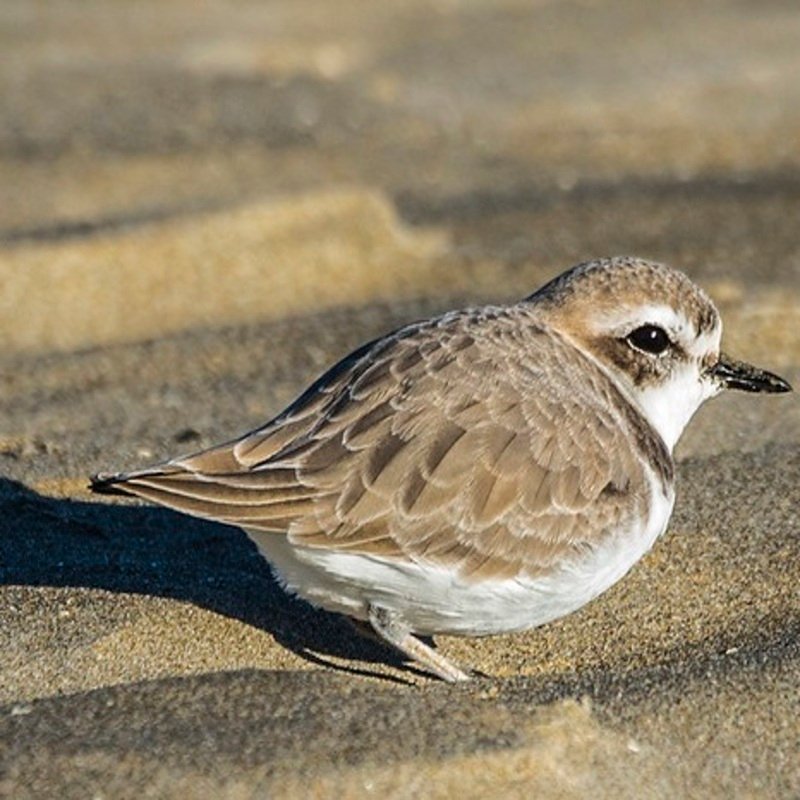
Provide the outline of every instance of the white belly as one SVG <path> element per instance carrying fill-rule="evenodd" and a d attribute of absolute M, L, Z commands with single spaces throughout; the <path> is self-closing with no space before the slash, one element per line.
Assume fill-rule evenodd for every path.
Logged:
<path fill-rule="evenodd" d="M 567 563 L 546 577 L 471 581 L 461 580 L 455 572 L 439 566 L 341 551 L 294 546 L 283 535 L 247 531 L 270 564 L 284 588 L 316 606 L 365 620 L 369 605 L 380 606 L 398 614 L 413 632 L 420 634 L 444 633 L 477 636 L 518 631 L 538 626 L 575 611 L 614 584 L 646 553 L 665 528 L 672 510 L 674 495 L 665 498 L 655 486 L 649 516 L 634 530 L 623 531 L 580 559 Z"/>

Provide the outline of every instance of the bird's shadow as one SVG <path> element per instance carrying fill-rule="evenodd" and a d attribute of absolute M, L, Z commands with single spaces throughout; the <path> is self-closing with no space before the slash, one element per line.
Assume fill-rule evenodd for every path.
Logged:
<path fill-rule="evenodd" d="M 14 481 L 0 478 L 0 585 L 79 587 L 179 599 L 268 631 L 276 641 L 305 659 L 357 674 L 377 675 L 368 668 L 358 667 L 356 662 L 380 663 L 402 668 L 403 662 L 394 651 L 358 634 L 345 618 L 316 609 L 286 594 L 272 575 L 269 567 L 242 530 L 196 519 L 158 507 L 56 499 L 43 496 Z M 353 662 L 349 665 L 328 661 L 328 655 Z"/>

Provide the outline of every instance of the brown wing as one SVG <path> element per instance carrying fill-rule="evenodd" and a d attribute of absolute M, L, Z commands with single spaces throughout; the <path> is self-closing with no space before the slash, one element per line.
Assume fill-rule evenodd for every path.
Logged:
<path fill-rule="evenodd" d="M 266 426 L 231 443 L 144 472 L 104 479 L 108 484 L 180 510 L 259 531 L 286 532 L 294 543 L 457 565 L 465 577 L 537 574 L 572 552 L 591 547 L 646 506 L 650 494 L 641 457 L 655 457 L 665 480 L 671 480 L 671 459 L 662 442 L 601 371 L 558 336 L 540 326 L 524 305 L 457 313 L 404 329 L 357 351 L 327 373 L 282 414 Z"/>

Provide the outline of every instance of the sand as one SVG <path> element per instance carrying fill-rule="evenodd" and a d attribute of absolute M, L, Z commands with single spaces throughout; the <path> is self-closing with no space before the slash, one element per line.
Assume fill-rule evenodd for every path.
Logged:
<path fill-rule="evenodd" d="M 343 620 L 286 597 L 243 533 L 134 502 L 93 497 L 85 489 L 91 472 L 142 465 L 231 437 L 270 418 L 329 364 L 362 342 L 413 319 L 459 305 L 517 298 L 581 258 L 625 251 L 662 259 L 684 269 L 713 295 L 724 315 L 726 350 L 800 382 L 800 170 L 799 15 L 790 4 L 500 2 L 343 4 L 227 2 L 49 3 L 46 7 L 12 0 L 0 8 L 0 475 L 0 795 L 12 797 L 310 797 L 786 798 L 800 796 L 800 406 L 796 397 L 724 396 L 702 408 L 678 446 L 678 502 L 668 533 L 622 582 L 576 615 L 530 633 L 479 640 L 439 637 L 442 652 L 487 674 L 467 686 L 446 686 L 408 668 L 384 648 L 359 638 Z"/>

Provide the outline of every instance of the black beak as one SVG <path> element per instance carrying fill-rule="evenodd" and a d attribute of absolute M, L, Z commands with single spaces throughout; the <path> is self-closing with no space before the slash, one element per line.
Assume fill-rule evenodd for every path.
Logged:
<path fill-rule="evenodd" d="M 718 362 L 709 369 L 709 374 L 720 383 L 723 388 L 736 389 L 751 392 L 780 393 L 793 391 L 791 385 L 779 376 L 746 363 L 733 360 L 721 353 Z"/>

